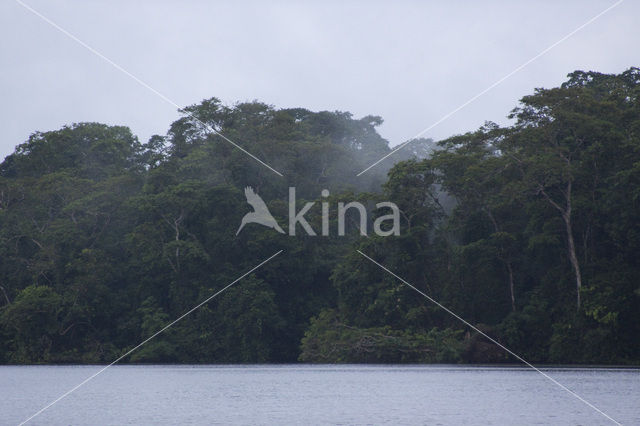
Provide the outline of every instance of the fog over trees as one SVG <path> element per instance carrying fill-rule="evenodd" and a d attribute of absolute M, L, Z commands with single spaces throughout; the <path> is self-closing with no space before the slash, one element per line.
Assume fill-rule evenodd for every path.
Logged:
<path fill-rule="evenodd" d="M 560 87 L 534 90 L 512 110 L 512 124 L 505 128 L 489 122 L 477 130 L 440 141 L 418 139 L 363 174 L 357 174 L 392 150 L 376 130 L 383 118 L 375 116 L 356 118 L 347 112 L 313 112 L 303 108 L 281 109 L 256 101 L 227 106 L 214 97 L 185 108 L 166 133 L 142 142 L 126 127 L 84 122 L 33 134 L 0 164 L 0 363 L 100 363 L 112 361 L 280 249 L 283 253 L 130 355 L 124 362 L 236 363 L 243 362 L 513 362 L 509 355 L 358 253 L 363 252 L 531 362 L 629 364 L 640 362 L 640 85 L 640 69 L 634 67 L 618 75 L 576 71 Z M 305 217 L 316 231 L 322 228 L 321 201 L 330 203 L 330 235 L 285 234 L 251 223 L 236 235 L 242 217 L 250 210 L 243 193 L 249 185 L 259 194 L 282 227 L 287 224 L 289 187 L 296 187 L 297 204 L 317 202 Z M 369 206 L 369 223 L 382 213 L 374 204 L 388 200 L 400 207 L 400 236 L 360 235 L 357 211 L 349 211 L 345 236 L 337 235 L 337 203 L 357 200 Z M 205 123 L 283 174 L 279 176 L 204 127 Z"/>

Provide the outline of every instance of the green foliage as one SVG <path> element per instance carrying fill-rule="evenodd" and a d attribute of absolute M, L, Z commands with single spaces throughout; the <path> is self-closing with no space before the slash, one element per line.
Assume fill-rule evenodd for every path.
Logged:
<path fill-rule="evenodd" d="M 359 248 L 414 285 L 420 291 L 429 295 L 532 361 L 574 363 L 638 363 L 640 327 L 634 317 L 640 306 L 638 286 L 638 239 L 640 223 L 637 194 L 640 139 L 640 70 L 634 68 L 618 76 L 577 72 L 560 88 L 537 90 L 534 95 L 524 97 L 512 116 L 517 122 L 506 129 L 489 122 L 476 131 L 444 140 L 429 159 L 399 163 L 390 170 L 383 194 L 401 206 L 404 228 L 400 237 L 382 239 L 372 238 L 359 244 Z M 422 330 L 462 326 L 430 305 L 417 294 L 357 255 L 347 256 L 334 270 L 333 281 L 339 291 L 337 305 L 341 324 L 361 331 L 387 327 L 398 330 Z M 510 359 L 472 332 L 462 359 L 475 362 L 502 362 Z M 333 349 L 328 333 L 313 332 L 307 343 L 310 353 L 322 354 Z M 442 191 L 456 200 L 450 214 L 441 220 L 445 198 Z M 341 342 L 349 333 L 327 325 Z"/>
<path fill-rule="evenodd" d="M 428 362 L 453 363 L 461 361 L 464 344 L 459 337 L 462 332 L 446 329 L 441 331 L 435 328 L 420 333 L 403 330 L 394 330 L 389 326 L 366 328 L 360 328 L 349 326 L 341 321 L 336 311 L 329 309 L 321 312 L 318 316 L 311 319 L 311 324 L 302 341 L 300 361 L 318 363 L 391 363 L 406 362 L 421 363 Z"/>
<path fill-rule="evenodd" d="M 175 329 L 168 329 L 163 335 L 155 339 L 151 340 L 137 351 L 132 354 L 130 358 L 131 362 L 144 362 L 157 363 L 170 362 L 176 359 L 180 349 L 176 346 L 175 339 Z M 162 310 L 158 305 L 154 297 L 150 296 L 142 302 L 141 306 L 136 312 L 141 319 L 140 330 L 140 341 L 146 340 L 170 323 L 169 315 Z"/>
<path fill-rule="evenodd" d="M 287 186 L 296 185 L 300 201 L 319 198 L 321 190 L 327 188 L 335 195 L 344 190 L 379 188 L 384 176 L 382 168 L 361 181 L 354 176 L 372 160 L 388 152 L 388 144 L 375 130 L 382 120 L 376 117 L 354 118 L 346 112 L 313 112 L 302 109 L 279 110 L 259 102 L 241 103 L 229 108 L 213 98 L 183 109 L 184 116 L 172 124 L 166 136 L 154 136 L 144 145 L 126 127 L 89 123 L 74 124 L 55 131 L 35 133 L 0 165 L 0 360 L 7 362 L 107 362 L 130 349 L 270 255 L 283 247 L 295 260 L 268 265 L 147 344 L 126 360 L 133 362 L 252 362 L 295 361 L 300 341 L 309 318 L 331 303 L 335 294 L 329 278 L 333 266 L 354 238 L 328 237 L 317 243 L 288 239 L 257 226 L 247 227 L 240 236 L 235 235 L 240 218 L 248 209 L 243 193 L 244 186 L 254 186 L 281 222 L 286 214 Z M 202 129 L 203 121 L 286 174 L 283 180 L 216 135 Z M 309 259 L 319 259 L 310 266 Z"/>
<path fill-rule="evenodd" d="M 15 350 L 10 359 L 15 362 L 31 362 L 46 361 L 50 359 L 52 349 L 57 340 L 61 324 L 60 318 L 62 307 L 62 298 L 51 287 L 31 285 L 21 290 L 14 302 L 3 311 L 0 321 L 8 330 L 13 339 L 12 343 Z"/>
<path fill-rule="evenodd" d="M 415 291 L 427 294 L 532 362 L 637 364 L 640 360 L 640 257 L 640 70 L 634 67 L 617 76 L 576 70 L 561 87 L 535 90 L 512 111 L 513 125 L 504 128 L 490 122 L 475 131 L 440 141 L 418 140 L 358 178 L 356 174 L 389 152 L 388 143 L 376 132 L 383 119 L 373 116 L 356 119 L 348 112 L 313 112 L 302 108 L 280 109 L 256 101 L 227 106 L 214 97 L 184 108 L 165 136 L 156 135 L 142 145 L 127 127 L 90 123 L 74 124 L 55 131 L 36 132 L 0 164 L 0 363 L 111 362 L 281 248 L 285 252 L 141 347 L 124 361 L 138 362 L 513 362 L 504 352 Z M 321 229 L 320 202 L 331 203 L 331 235 L 293 238 L 253 224 L 236 236 L 239 220 L 249 209 L 242 190 L 250 185 L 259 193 L 281 225 L 286 226 L 288 186 L 296 186 L 297 203 L 316 202 L 316 208 L 306 216 L 314 229 Z M 356 199 L 370 206 L 369 219 L 386 213 L 373 210 L 375 202 L 392 201 L 400 208 L 401 235 L 361 237 L 349 215 L 346 236 L 337 237 L 335 205 Z M 205 127 L 204 122 L 285 174 L 280 178 Z M 358 248 L 413 284 L 411 289 L 357 253 Z M 329 198 L 320 198 L 321 189 L 330 189 Z"/>

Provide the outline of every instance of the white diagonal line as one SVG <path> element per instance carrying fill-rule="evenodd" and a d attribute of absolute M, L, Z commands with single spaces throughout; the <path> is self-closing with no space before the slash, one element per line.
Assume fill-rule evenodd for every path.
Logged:
<path fill-rule="evenodd" d="M 357 250 L 361 255 L 403 283 L 417 292 L 442 309 L 489 340 L 514 357 L 546 378 L 584 403 L 617 425 L 621 425 L 621 424 L 575 392 L 568 388 L 521 357 L 476 327 L 455 313 L 408 282 L 384 266 L 365 254 L 361 251 Z"/>
<path fill-rule="evenodd" d="M 403 143 L 356 175 L 359 176 L 378 164 L 424 134 L 449 118 L 512 76 L 569 38 L 623 2 L 625 0 L 619 0 L 593 17 L 560 39 L 543 50 L 539 53 L 516 68 L 459 106 L 443 116 L 431 125 Z"/>
<path fill-rule="evenodd" d="M 151 340 L 193 312 L 232 286 L 236 283 L 262 266 L 280 254 L 284 250 L 280 250 L 236 279 L 232 282 L 197 305 L 176 319 L 165 326 L 154 334 L 143 341 L 112 362 L 84 380 L 77 385 L 60 396 L 20 423 L 20 426 L 25 424 L 79 388 L 106 370 L 110 367 L 126 357 Z"/>
<path fill-rule="evenodd" d="M 69 32 L 30 6 L 19 0 L 14 0 L 20 5 L 40 18 L 65 35 L 70 38 L 126 75 L 177 109 L 182 109 L 178 104 L 157 90 L 104 55 Z M 212 133 L 217 135 L 252 158 L 278 175 L 282 177 L 283 175 L 278 171 L 230 139 L 190 113 L 187 113 L 187 115 L 205 127 L 204 128 Z"/>

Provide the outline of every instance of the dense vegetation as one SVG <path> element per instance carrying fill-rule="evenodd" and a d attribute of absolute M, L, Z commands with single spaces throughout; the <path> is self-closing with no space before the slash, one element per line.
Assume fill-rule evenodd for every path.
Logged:
<path fill-rule="evenodd" d="M 356 174 L 391 150 L 376 130 L 382 119 L 370 116 L 355 120 L 349 113 L 278 109 L 255 101 L 227 107 L 214 98 L 184 109 L 165 136 L 155 136 L 142 145 L 128 128 L 87 122 L 33 135 L 0 164 L 0 361 L 6 363 L 69 362 L 110 362 L 280 249 L 283 253 L 127 357 L 134 362 L 509 362 L 507 354 L 355 251 L 360 250 L 532 362 L 585 363 L 640 363 L 640 69 L 633 68 L 619 75 L 577 71 L 559 88 L 537 90 L 512 111 L 513 125 L 504 128 L 490 122 L 476 131 L 442 140 L 432 153 L 430 140 L 419 140 L 357 178 Z M 259 225 L 249 225 L 236 237 L 241 217 L 250 210 L 242 193 L 245 186 L 254 187 L 286 230 L 288 187 L 296 186 L 298 204 L 317 201 L 306 219 L 320 230 L 320 190 L 330 189 L 330 209 L 334 213 L 338 200 L 393 201 L 401 208 L 401 236 L 360 236 L 354 215 L 346 236 L 338 237 L 333 213 L 330 236 L 283 235 Z M 203 127 L 203 122 L 232 139 L 283 174 L 282 178 Z"/>

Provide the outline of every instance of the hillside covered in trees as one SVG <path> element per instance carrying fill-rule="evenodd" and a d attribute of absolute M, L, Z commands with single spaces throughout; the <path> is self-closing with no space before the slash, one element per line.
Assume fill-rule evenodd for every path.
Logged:
<path fill-rule="evenodd" d="M 357 173 L 391 151 L 388 142 L 375 131 L 383 119 L 373 116 L 356 119 L 350 113 L 279 109 L 256 101 L 226 106 L 214 98 L 186 108 L 165 134 L 141 143 L 127 127 L 82 123 L 32 135 L 0 164 L 0 363 L 109 363 L 277 251 L 283 253 L 133 353 L 124 361 L 199 363 L 308 362 L 514 362 L 506 353 L 358 253 L 363 252 L 532 363 L 640 364 L 640 69 L 632 68 L 617 76 L 576 70 L 560 88 L 534 90 L 511 112 L 512 124 L 504 128 L 489 122 L 478 130 L 437 142 L 419 139 L 359 177 Z M 350 217 L 346 236 L 286 235 L 252 224 L 236 235 L 242 216 L 250 210 L 242 191 L 253 186 L 282 225 L 288 221 L 288 187 L 296 187 L 297 204 L 317 202 L 306 218 L 319 230 L 321 190 L 328 189 L 331 212 L 339 201 L 394 201 L 402 211 L 400 236 L 359 235 L 357 215 Z M 204 122 L 283 174 L 277 175 L 203 126 Z M 337 227 L 333 213 L 330 228 Z"/>

